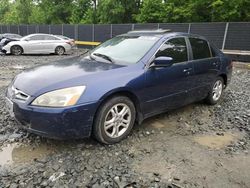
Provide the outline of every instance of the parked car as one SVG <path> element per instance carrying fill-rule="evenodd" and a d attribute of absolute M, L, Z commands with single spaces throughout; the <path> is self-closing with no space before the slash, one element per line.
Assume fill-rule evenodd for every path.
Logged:
<path fill-rule="evenodd" d="M 60 37 L 54 35 L 44 34 L 32 34 L 24 37 L 19 40 L 21 41 L 14 41 L 9 43 L 5 46 L 2 48 L 7 51 L 5 52 L 8 54 L 18 55 L 25 54 L 47 54 L 54 53 L 58 55 L 62 55 L 66 52 L 70 51 L 72 47 L 70 43 L 66 40 Z"/>
<path fill-rule="evenodd" d="M 5 34 L 0 34 L 0 54 L 1 52 L 6 53 L 6 51 L 4 50 L 1 49 L 10 42 L 13 41 L 17 41 L 21 39 L 22 37 L 21 35 L 9 33 L 3 33 Z"/>
<path fill-rule="evenodd" d="M 35 67 L 18 74 L 8 88 L 6 101 L 9 111 L 19 121 L 21 126 L 31 132 L 44 136 L 54 138 L 81 138 L 93 135 L 99 141 L 106 144 L 113 144 L 120 141 L 128 136 L 135 122 L 141 123 L 145 118 L 198 101 L 205 99 L 209 104 L 218 104 L 224 90 L 231 80 L 232 68 L 232 61 L 203 37 L 185 33 L 157 31 L 136 31 L 121 35 L 105 42 L 85 55 Z"/>
<path fill-rule="evenodd" d="M 4 38 L 6 38 L 14 40 L 19 40 L 23 37 L 22 36 L 18 34 L 8 33 L 3 33 L 5 34 L 0 34 L 0 40 Z"/>

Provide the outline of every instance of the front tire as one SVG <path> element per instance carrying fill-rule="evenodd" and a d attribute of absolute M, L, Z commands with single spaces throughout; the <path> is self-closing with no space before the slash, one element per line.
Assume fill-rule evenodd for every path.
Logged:
<path fill-rule="evenodd" d="M 61 46 L 57 46 L 59 47 L 56 47 L 55 52 L 57 55 L 63 55 L 65 52 L 65 48 Z"/>
<path fill-rule="evenodd" d="M 214 82 L 212 86 L 206 99 L 206 102 L 211 105 L 213 105 L 217 104 L 220 100 L 222 96 L 224 88 L 224 81 L 222 77 L 218 77 Z"/>
<path fill-rule="evenodd" d="M 133 103 L 128 97 L 122 96 L 116 96 L 105 102 L 100 108 L 97 113 L 94 123 L 93 130 L 93 134 L 96 139 L 100 142 L 106 144 L 114 144 L 121 141 L 122 140 L 128 136 L 132 129 L 135 122 L 136 115 L 136 111 Z"/>
<path fill-rule="evenodd" d="M 23 50 L 21 46 L 15 45 L 11 47 L 11 53 L 12 55 L 16 55 L 17 56 L 22 54 L 23 52 Z"/>

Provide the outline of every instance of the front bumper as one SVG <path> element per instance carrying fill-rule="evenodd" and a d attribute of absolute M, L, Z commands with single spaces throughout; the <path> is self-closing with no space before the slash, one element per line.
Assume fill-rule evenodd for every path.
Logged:
<path fill-rule="evenodd" d="M 60 139 L 78 139 L 90 136 L 92 128 L 93 120 L 96 109 L 98 105 L 97 103 L 90 103 L 71 107 L 63 108 L 52 108 L 38 107 L 27 105 L 23 103 L 18 101 L 12 100 L 13 104 L 13 110 L 15 118 L 19 123 L 20 126 L 30 132 L 43 136 L 51 138 Z"/>
<path fill-rule="evenodd" d="M 10 51 L 10 46 L 8 44 L 2 47 L 2 51 L 3 51 L 7 54 L 8 54 L 12 53 Z"/>

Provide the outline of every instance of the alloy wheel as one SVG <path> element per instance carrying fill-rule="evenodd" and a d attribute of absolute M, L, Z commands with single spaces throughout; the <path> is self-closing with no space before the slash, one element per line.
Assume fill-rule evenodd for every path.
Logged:
<path fill-rule="evenodd" d="M 223 88 L 223 84 L 221 80 L 217 80 L 214 85 L 213 87 L 212 96 L 214 101 L 220 100 L 219 99 L 222 93 Z"/>
<path fill-rule="evenodd" d="M 122 136 L 127 130 L 128 129 L 131 122 L 131 111 L 128 105 L 127 105 L 123 103 L 118 103 L 120 104 L 117 104 L 112 107 L 111 108 L 106 115 L 104 123 L 104 130 L 106 135 L 111 138 L 116 138 Z"/>
<path fill-rule="evenodd" d="M 22 53 L 22 49 L 18 46 L 13 46 L 12 49 L 12 53 L 15 55 L 20 55 Z"/>
<path fill-rule="evenodd" d="M 56 52 L 58 55 L 63 55 L 65 51 L 63 47 L 57 47 Z"/>

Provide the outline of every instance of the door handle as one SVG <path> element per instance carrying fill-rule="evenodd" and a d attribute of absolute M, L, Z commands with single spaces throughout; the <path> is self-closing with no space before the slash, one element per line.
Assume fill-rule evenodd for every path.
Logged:
<path fill-rule="evenodd" d="M 217 62 L 213 62 L 214 67 L 215 66 L 218 66 L 219 63 Z"/>
<path fill-rule="evenodd" d="M 187 68 L 183 70 L 184 73 L 188 72 L 192 70 L 192 68 Z"/>

